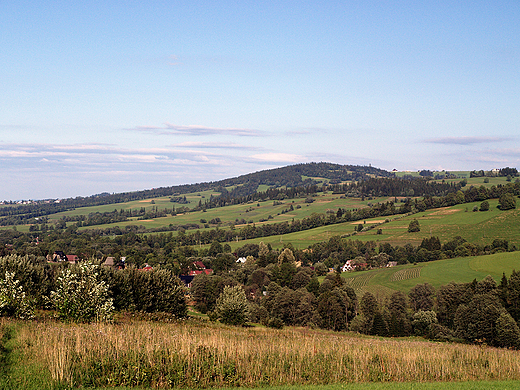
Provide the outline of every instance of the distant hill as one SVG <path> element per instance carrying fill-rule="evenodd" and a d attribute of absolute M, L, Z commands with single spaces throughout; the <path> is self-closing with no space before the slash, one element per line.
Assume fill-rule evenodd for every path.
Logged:
<path fill-rule="evenodd" d="M 393 173 L 369 166 L 344 165 L 321 162 L 319 163 L 307 163 L 260 171 L 231 178 L 215 181 L 156 188 L 152 189 L 113 194 L 103 193 L 90 196 L 64 199 L 55 205 L 79 207 L 118 203 L 137 200 L 191 193 L 212 190 L 220 190 L 227 187 L 236 186 L 242 186 L 249 193 L 256 192 L 259 185 L 264 185 L 276 187 L 284 186 L 291 187 L 311 185 L 320 182 L 312 178 L 326 179 L 332 181 L 332 183 L 350 180 L 360 180 L 371 177 L 392 177 Z"/>
<path fill-rule="evenodd" d="M 380 169 L 369 166 L 363 166 L 343 165 L 321 162 L 319 163 L 311 163 L 292 165 L 284 167 L 261 171 L 244 175 L 234 178 L 227 179 L 214 183 L 209 183 L 217 186 L 206 189 L 213 189 L 222 192 L 226 187 L 235 186 L 230 196 L 246 196 L 256 192 L 261 185 L 272 187 L 302 187 L 317 184 L 325 179 L 331 184 L 335 184 L 347 181 L 358 181 L 375 177 L 393 177 L 393 173 Z"/>
<path fill-rule="evenodd" d="M 172 196 L 214 190 L 233 197 L 247 196 L 256 192 L 260 186 L 279 187 L 292 187 L 316 185 L 325 179 L 333 184 L 351 180 L 361 180 L 376 177 L 392 177 L 393 173 L 369 166 L 344 165 L 322 162 L 293 165 L 261 171 L 219 181 L 188 184 L 115 194 L 103 193 L 85 197 L 68 198 L 57 201 L 39 201 L 32 204 L 17 205 L 13 204 L 8 207 L 0 208 L 0 217 L 12 217 L 24 215 L 17 223 L 23 223 L 29 219 L 82 207 L 106 205 L 162 197 Z"/>
<path fill-rule="evenodd" d="M 372 177 L 392 177 L 393 173 L 369 166 L 344 165 L 321 162 L 319 163 L 309 163 L 292 165 L 279 168 L 264 170 L 218 181 L 157 188 L 155 189 L 118 194 L 104 196 L 103 201 L 114 200 L 118 202 L 167 196 L 213 190 L 221 191 L 226 188 L 240 186 L 240 195 L 246 195 L 256 192 L 259 186 L 264 185 L 272 187 L 279 187 L 283 186 L 290 187 L 304 186 L 316 184 L 322 179 L 326 179 L 336 183 L 351 180 L 361 180 Z"/>

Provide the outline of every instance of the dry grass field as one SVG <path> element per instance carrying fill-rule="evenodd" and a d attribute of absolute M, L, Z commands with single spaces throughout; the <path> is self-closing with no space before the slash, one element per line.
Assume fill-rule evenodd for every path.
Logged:
<path fill-rule="evenodd" d="M 157 388 L 197 388 L 243 386 L 315 385 L 322 384 L 388 382 L 402 383 L 423 382 L 451 382 L 489 380 L 495 381 L 520 380 L 520 352 L 481 346 L 429 342 L 421 339 L 387 339 L 300 328 L 289 328 L 278 330 L 254 327 L 236 328 L 193 321 L 175 324 L 124 321 L 116 324 L 75 325 L 52 322 L 13 322 L 1 319 L 2 329 L 14 329 L 15 348 L 19 375 L 33 376 L 35 372 L 67 387 L 92 387 L 137 386 Z M 31 378 L 24 378 L 28 384 Z"/>

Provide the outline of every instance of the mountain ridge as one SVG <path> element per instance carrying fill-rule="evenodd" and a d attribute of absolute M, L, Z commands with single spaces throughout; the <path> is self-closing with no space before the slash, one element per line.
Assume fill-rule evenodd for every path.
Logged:
<path fill-rule="evenodd" d="M 258 171 L 221 180 L 161 187 L 110 194 L 106 192 L 88 196 L 80 196 L 72 198 L 44 199 L 36 202 L 51 201 L 60 201 L 56 204 L 82 203 L 75 207 L 80 207 L 116 203 L 167 196 L 173 196 L 181 193 L 185 194 L 210 190 L 221 190 L 231 186 L 246 186 L 247 192 L 242 191 L 241 195 L 248 194 L 257 190 L 259 185 L 267 185 L 277 187 L 283 186 L 292 187 L 318 184 L 312 177 L 317 177 L 336 181 L 359 180 L 373 176 L 384 177 L 392 177 L 393 173 L 372 166 L 346 165 L 327 162 L 312 162 L 291 165 Z M 308 177 L 303 180 L 302 176 Z"/>

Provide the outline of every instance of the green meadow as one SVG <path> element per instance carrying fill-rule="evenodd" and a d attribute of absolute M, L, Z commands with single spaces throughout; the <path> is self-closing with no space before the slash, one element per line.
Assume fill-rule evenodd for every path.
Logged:
<path fill-rule="evenodd" d="M 248 223 L 276 223 L 309 217 L 314 213 L 336 212 L 338 208 L 352 209 L 366 207 L 370 204 L 388 200 L 388 198 L 375 198 L 371 200 L 363 200 L 355 198 L 345 198 L 338 195 L 325 194 L 315 198 L 315 203 L 306 203 L 304 198 L 300 198 L 275 202 L 271 201 L 253 202 L 210 209 L 203 211 L 194 211 L 148 220 L 140 220 L 136 218 L 128 221 L 80 228 L 79 230 L 98 228 L 100 229 L 118 226 L 122 228 L 130 225 L 141 225 L 147 228 L 153 228 L 171 225 L 198 224 L 203 227 L 202 219 L 208 222 L 219 217 L 222 226 L 235 225 L 240 228 L 241 224 L 236 224 L 236 220 L 244 220 Z M 158 198 L 143 201 L 103 206 L 108 211 L 123 209 L 137 209 L 144 207 L 149 211 L 153 207 L 160 209 L 183 206 L 178 204 L 169 202 L 169 198 Z M 83 208 L 53 215 L 53 220 L 65 215 L 78 215 L 98 211 L 98 208 Z M 200 197 L 193 202 L 193 208 L 199 203 Z M 292 205 L 293 210 L 289 211 Z"/>
<path fill-rule="evenodd" d="M 475 279 L 481 280 L 490 275 L 499 283 L 504 272 L 507 277 L 514 270 L 520 270 L 520 252 L 509 252 L 490 255 L 471 257 L 464 257 L 421 263 L 357 272 L 346 272 L 341 275 L 360 297 L 364 292 L 370 292 L 382 299 L 397 291 L 402 291 L 406 293 L 417 284 L 429 283 L 437 288 L 450 282 L 459 283 L 467 283 Z"/>
<path fill-rule="evenodd" d="M 520 215 L 520 210 L 501 211 L 497 208 L 498 200 L 490 200 L 490 210 L 485 212 L 472 211 L 475 206 L 479 206 L 481 202 L 468 203 L 447 208 L 433 209 L 400 219 L 396 219 L 380 227 L 383 234 L 373 238 L 375 232 L 369 231 L 358 235 L 358 239 L 374 239 L 396 243 L 406 243 L 419 244 L 425 238 L 437 235 L 443 243 L 458 235 L 473 243 L 490 243 L 494 239 L 505 239 L 516 245 L 520 245 L 520 228 L 517 223 Z M 410 221 L 416 219 L 420 222 L 421 232 L 408 233 L 407 229 Z M 370 223 L 375 221 L 366 221 Z"/>
<path fill-rule="evenodd" d="M 474 244 L 490 244 L 495 239 L 505 239 L 520 248 L 520 226 L 518 222 L 520 215 L 520 209 L 503 211 L 497 209 L 498 200 L 490 200 L 490 210 L 485 212 L 472 212 L 474 206 L 479 206 L 481 202 L 477 202 L 430 210 L 408 216 L 397 215 L 376 218 L 325 226 L 310 230 L 287 234 L 280 236 L 272 236 L 230 243 L 233 249 L 248 243 L 269 243 L 275 248 L 283 247 L 285 243 L 290 243 L 296 248 L 303 249 L 314 243 L 326 240 L 335 235 L 346 236 L 356 240 L 367 241 L 387 242 L 393 245 L 404 245 L 408 243 L 415 245 L 419 245 L 423 239 L 437 235 L 443 244 L 454 237 L 459 236 Z M 414 219 L 418 219 L 421 228 L 420 232 L 408 233 L 408 224 Z M 360 224 L 364 224 L 364 231 L 355 233 L 355 228 Z M 381 229 L 381 234 L 377 234 L 378 229 Z"/>

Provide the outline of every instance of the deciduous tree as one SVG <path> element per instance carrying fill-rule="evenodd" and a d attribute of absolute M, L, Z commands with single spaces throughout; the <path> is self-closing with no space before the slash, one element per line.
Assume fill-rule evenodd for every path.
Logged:
<path fill-rule="evenodd" d="M 505 193 L 500 196 L 499 201 L 498 208 L 501 210 L 506 210 L 515 209 L 516 207 L 516 198 L 510 193 Z"/>
<path fill-rule="evenodd" d="M 50 294 L 49 300 L 53 306 L 57 311 L 60 318 L 66 321 L 81 322 L 104 321 L 111 319 L 114 308 L 112 299 L 108 295 L 109 287 L 105 281 L 101 280 L 99 270 L 99 266 L 95 265 L 91 262 L 85 262 L 71 269 L 64 270 L 57 281 L 57 289 Z"/>
<path fill-rule="evenodd" d="M 217 300 L 214 314 L 216 318 L 220 319 L 221 322 L 231 325 L 244 325 L 249 319 L 249 305 L 243 289 L 241 286 L 226 286 Z"/>
<path fill-rule="evenodd" d="M 433 309 L 435 289 L 431 284 L 425 283 L 423 284 L 418 284 L 410 290 L 409 295 L 410 303 L 414 312 L 421 310 L 425 311 Z"/>
<path fill-rule="evenodd" d="M 419 232 L 420 230 L 420 225 L 417 219 L 413 219 L 409 224 L 408 228 L 408 232 L 410 233 L 415 232 Z"/>

